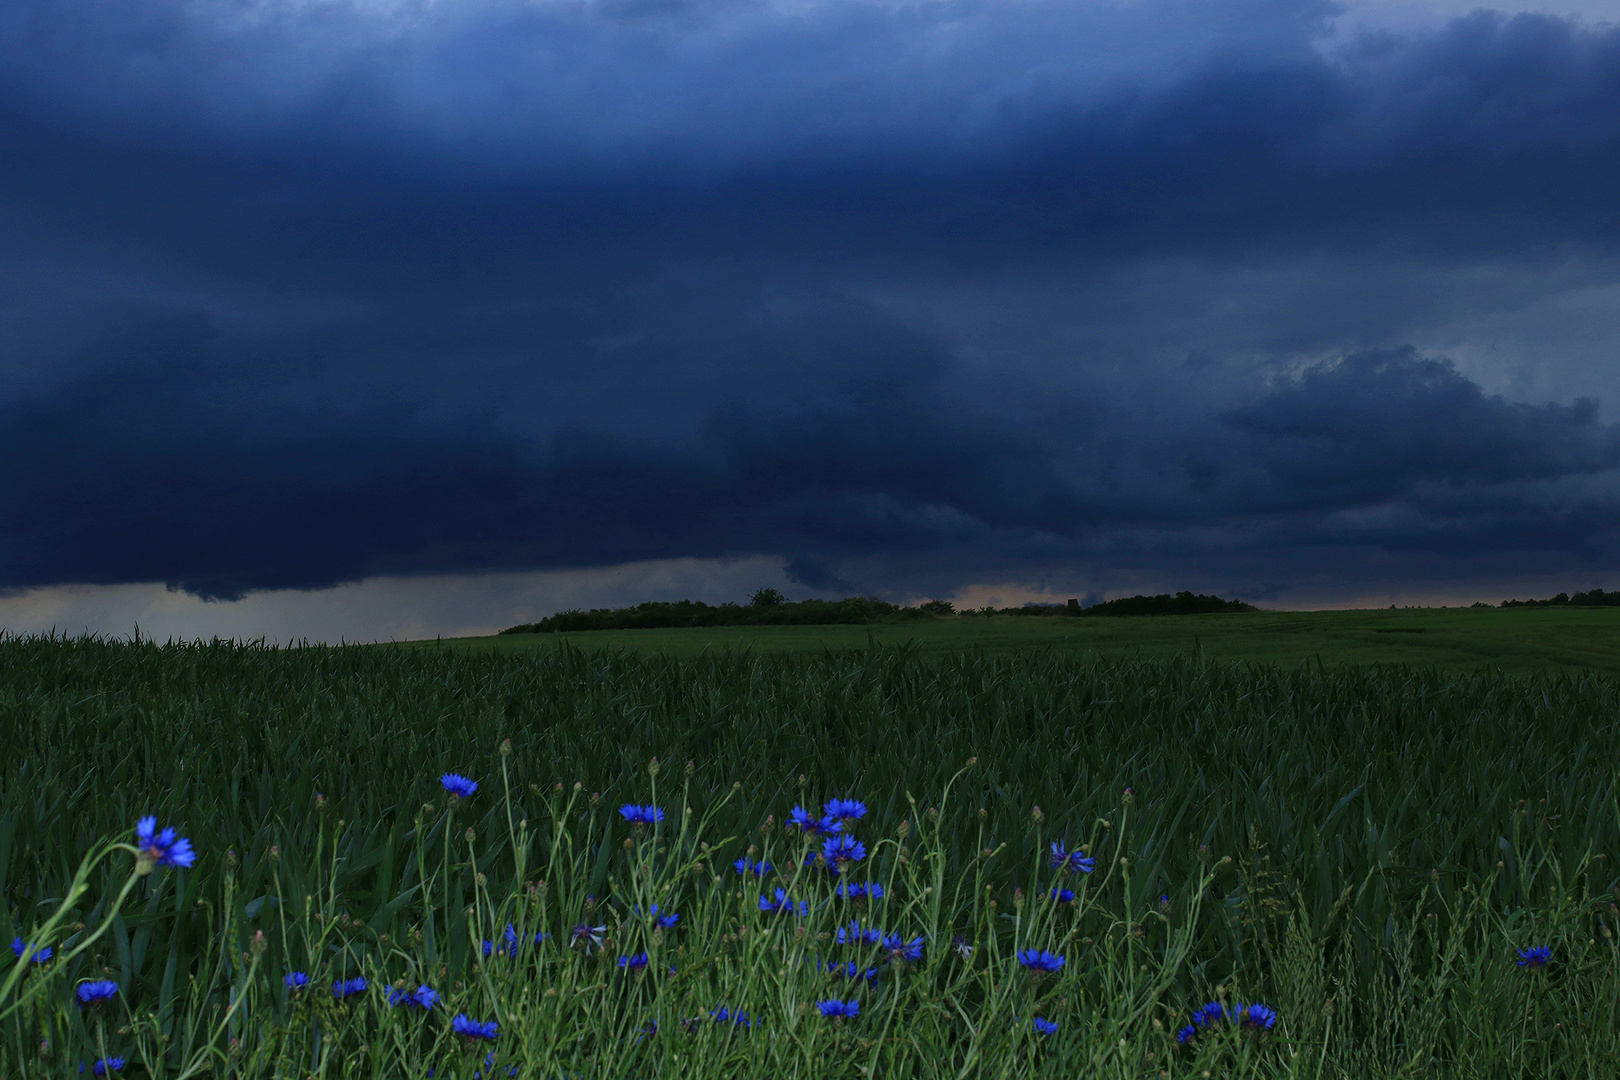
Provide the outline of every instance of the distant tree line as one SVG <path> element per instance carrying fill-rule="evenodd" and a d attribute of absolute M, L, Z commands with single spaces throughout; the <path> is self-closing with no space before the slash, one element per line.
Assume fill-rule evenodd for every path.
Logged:
<path fill-rule="evenodd" d="M 1227 600 L 1215 595 L 1197 595 L 1185 590 L 1174 594 L 1138 595 L 1107 601 L 1082 609 L 1082 616 L 1095 616 L 1178 615 L 1253 612 L 1260 610 L 1254 606 L 1238 600 Z"/>
<path fill-rule="evenodd" d="M 757 591 L 749 604 L 724 603 L 712 605 L 699 601 L 648 602 L 625 608 L 563 611 L 531 623 L 504 629 L 503 634 L 549 633 L 591 630 L 699 627 L 889 623 L 933 619 L 940 613 L 927 607 L 904 607 L 871 597 L 852 597 L 834 601 L 824 600 L 788 601 L 773 589 Z"/>
<path fill-rule="evenodd" d="M 902 606 L 871 597 L 851 597 L 840 600 L 789 601 L 775 589 L 758 589 L 747 605 L 728 603 L 712 605 L 699 601 L 650 602 L 616 609 L 569 610 L 503 630 L 502 635 L 603 630 L 731 626 L 871 624 L 910 622 L 962 615 L 1045 617 L 1203 614 L 1258 611 L 1247 603 L 1187 592 L 1122 598 L 1081 608 L 1076 601 L 1068 604 L 1028 604 L 1018 607 L 969 609 L 959 613 L 949 601 L 933 600 L 914 607 Z"/>
<path fill-rule="evenodd" d="M 1585 592 L 1577 592 L 1572 596 L 1562 592 L 1551 598 L 1540 600 L 1536 599 L 1526 600 L 1511 599 L 1502 601 L 1499 607 L 1542 606 L 1620 606 L 1620 591 L 1606 592 L 1600 588 Z"/>

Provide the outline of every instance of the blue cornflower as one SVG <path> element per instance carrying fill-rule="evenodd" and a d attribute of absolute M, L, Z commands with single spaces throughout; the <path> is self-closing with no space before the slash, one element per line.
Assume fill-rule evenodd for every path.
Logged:
<path fill-rule="evenodd" d="M 1061 842 L 1053 842 L 1050 846 L 1052 868 L 1065 873 L 1092 873 L 1095 867 L 1095 860 L 1083 854 L 1081 850 L 1067 851 Z"/>
<path fill-rule="evenodd" d="M 1551 960 L 1551 948 L 1544 946 L 1535 946 L 1525 949 L 1519 950 L 1517 954 L 1517 965 L 1521 967 L 1543 967 Z"/>
<path fill-rule="evenodd" d="M 309 977 L 306 973 L 299 971 L 288 972 L 284 977 L 284 983 L 289 989 L 296 990 L 303 990 L 309 985 Z"/>
<path fill-rule="evenodd" d="M 848 864 L 863 860 L 868 852 L 865 846 L 853 837 L 848 835 L 839 835 L 827 838 L 822 845 L 822 854 L 828 864 L 842 868 Z"/>
<path fill-rule="evenodd" d="M 665 929 L 673 928 L 680 919 L 679 913 L 661 913 L 658 903 L 654 903 L 649 906 L 647 916 L 657 927 Z"/>
<path fill-rule="evenodd" d="M 121 1071 L 126 1066 L 126 1059 L 121 1056 L 113 1056 L 96 1060 L 91 1067 L 92 1074 L 97 1077 L 101 1077 L 113 1072 Z"/>
<path fill-rule="evenodd" d="M 925 939 L 922 935 L 908 942 L 898 933 L 886 935 L 882 940 L 882 946 L 890 961 L 920 961 L 924 952 Z"/>
<path fill-rule="evenodd" d="M 789 815 L 787 826 L 797 828 L 808 835 L 827 835 L 843 831 L 843 824 L 828 818 L 819 818 L 812 815 L 801 806 L 795 806 Z"/>
<path fill-rule="evenodd" d="M 367 979 L 361 977 L 356 977 L 351 979 L 334 982 L 332 988 L 334 996 L 341 1000 L 353 995 L 366 991 L 368 987 Z"/>
<path fill-rule="evenodd" d="M 855 1017 L 860 1014 L 860 1006 L 858 1000 L 844 1001 L 833 999 L 817 1002 L 817 1007 L 823 1016 L 836 1019 Z"/>
<path fill-rule="evenodd" d="M 711 1011 L 711 1017 L 717 1022 L 723 1023 L 730 1021 L 736 1026 L 747 1028 L 752 1027 L 752 1022 L 748 1012 L 741 1010 L 732 1013 L 726 1006 L 722 1005 Z"/>
<path fill-rule="evenodd" d="M 1033 1029 L 1037 1034 L 1048 1035 L 1055 1034 L 1059 1029 L 1060 1025 L 1056 1022 L 1050 1021 L 1040 1017 L 1035 1017 L 1033 1021 Z"/>
<path fill-rule="evenodd" d="M 481 1022 L 470 1018 L 465 1014 L 457 1014 L 452 1023 L 452 1030 L 454 1034 L 470 1041 L 483 1039 L 492 1041 L 496 1039 L 499 1025 L 494 1021 Z"/>
<path fill-rule="evenodd" d="M 1051 895 L 1053 899 L 1061 903 L 1067 903 L 1073 901 L 1076 895 L 1072 890 L 1055 886 L 1051 891 Z"/>
<path fill-rule="evenodd" d="M 863 802 L 851 799 L 835 799 L 827 802 L 824 806 L 824 814 L 826 819 L 847 825 L 865 816 L 867 808 Z"/>
<path fill-rule="evenodd" d="M 434 1006 L 439 996 L 437 992 L 424 984 L 419 986 L 414 992 L 400 987 L 390 988 L 388 995 L 388 1001 L 391 1006 L 413 1006 L 429 1012 Z"/>
<path fill-rule="evenodd" d="M 22 939 L 19 937 L 14 939 L 11 947 L 16 957 L 30 959 L 36 963 L 44 963 L 50 959 L 55 951 L 50 946 L 38 947 L 25 944 Z"/>
<path fill-rule="evenodd" d="M 649 961 L 648 953 L 644 950 L 636 954 L 618 957 L 617 964 L 621 969 L 630 970 L 640 970 L 645 968 Z"/>
<path fill-rule="evenodd" d="M 147 816 L 139 819 L 136 828 L 136 845 L 141 851 L 136 867 L 146 874 L 157 865 L 166 865 L 189 869 L 194 864 L 195 853 L 189 840 L 178 837 L 173 827 L 157 830 L 155 816 Z"/>
<path fill-rule="evenodd" d="M 570 946 L 582 946 L 588 956 L 593 948 L 600 948 L 604 943 L 605 925 L 592 926 L 587 923 L 582 923 L 574 926 L 570 933 Z"/>
<path fill-rule="evenodd" d="M 869 967 L 862 970 L 857 963 L 852 961 L 842 964 L 836 961 L 828 963 L 828 969 L 831 973 L 850 980 L 863 980 L 870 984 L 875 984 L 878 974 L 877 969 Z"/>
<path fill-rule="evenodd" d="M 513 925 L 507 924 L 503 932 L 503 945 L 487 939 L 482 941 L 482 952 L 484 957 L 499 956 L 516 956 L 520 950 L 522 942 Z M 543 933 L 537 933 L 535 940 L 536 945 L 545 938 Z"/>
<path fill-rule="evenodd" d="M 858 883 L 847 883 L 834 888 L 834 895 L 853 902 L 882 899 L 885 894 L 882 884 L 876 883 L 862 884 Z"/>
<path fill-rule="evenodd" d="M 773 868 L 772 864 L 763 860 L 752 862 L 745 857 L 737 859 L 733 864 L 734 869 L 739 876 L 751 875 L 759 879 L 771 872 Z"/>
<path fill-rule="evenodd" d="M 106 980 L 100 980 L 83 983 L 76 988 L 76 996 L 81 1007 L 92 1006 L 97 1006 L 113 998 L 117 995 L 119 988 L 117 982 Z"/>
<path fill-rule="evenodd" d="M 1167 893 L 1161 895 L 1158 900 L 1158 905 L 1161 912 L 1169 912 L 1172 906 L 1172 902 L 1170 897 Z"/>
<path fill-rule="evenodd" d="M 780 914 L 785 913 L 798 915 L 802 917 L 808 916 L 808 901 L 801 901 L 796 904 L 781 887 L 773 890 L 774 899 L 768 899 L 762 894 L 759 900 L 759 907 L 761 911 L 774 914 Z"/>
<path fill-rule="evenodd" d="M 1268 1031 L 1274 1026 L 1278 1018 L 1277 1012 L 1267 1005 L 1257 1003 L 1248 1005 L 1239 1004 L 1234 1007 L 1233 1014 L 1240 1027 Z"/>
<path fill-rule="evenodd" d="M 953 935 L 952 944 L 952 948 L 963 960 L 970 960 L 973 952 L 973 945 L 964 938 L 959 935 Z"/>
<path fill-rule="evenodd" d="M 1224 1006 L 1218 1002 L 1208 1002 L 1192 1014 L 1192 1023 L 1199 1027 L 1209 1027 L 1227 1018 L 1227 1014 Z"/>
<path fill-rule="evenodd" d="M 853 921 L 846 927 L 840 927 L 837 931 L 835 939 L 838 944 L 862 944 L 875 945 L 881 943 L 883 939 L 883 932 L 876 928 L 862 928 L 859 921 Z"/>
<path fill-rule="evenodd" d="M 1196 1026 L 1192 1024 L 1188 1024 L 1174 1033 L 1178 1043 L 1184 1045 L 1191 1041 L 1197 1034 L 1197 1030 Z"/>
<path fill-rule="evenodd" d="M 464 798 L 469 797 L 477 791 L 479 786 L 477 782 L 459 774 L 451 772 L 445 774 L 440 778 L 443 788 L 453 796 L 457 798 Z"/>
<path fill-rule="evenodd" d="M 1036 949 L 1026 949 L 1018 951 L 1017 958 L 1019 963 L 1030 970 L 1045 973 L 1053 973 L 1059 971 L 1066 962 L 1063 956 Z"/>
<path fill-rule="evenodd" d="M 633 804 L 625 804 L 619 808 L 619 812 L 626 821 L 633 824 L 651 825 L 664 820 L 665 814 L 663 809 L 649 804 L 645 806 Z"/>

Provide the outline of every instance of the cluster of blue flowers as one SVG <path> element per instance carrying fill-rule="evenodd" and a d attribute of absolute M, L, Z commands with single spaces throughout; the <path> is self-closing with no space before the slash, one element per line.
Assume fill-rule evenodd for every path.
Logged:
<path fill-rule="evenodd" d="M 498 1024 L 494 1021 L 477 1021 L 463 1013 L 457 1015 L 452 1022 L 452 1032 L 470 1043 L 481 1041 L 495 1041 L 498 1033 Z"/>
<path fill-rule="evenodd" d="M 487 939 L 482 940 L 482 955 L 487 958 L 494 956 L 502 956 L 511 957 L 516 956 L 527 941 L 539 946 L 549 936 L 542 931 L 538 931 L 528 938 L 518 933 L 513 925 L 507 924 L 503 931 L 502 940 L 498 942 Z"/>
<path fill-rule="evenodd" d="M 657 927 L 663 929 L 671 929 L 679 922 L 680 914 L 672 912 L 661 912 L 658 903 L 652 903 L 649 907 L 646 917 Z M 638 908 L 636 914 L 641 914 Z"/>
<path fill-rule="evenodd" d="M 718 1023 L 730 1022 L 736 1027 L 747 1029 L 753 1027 L 753 1021 L 748 1013 L 742 1010 L 731 1011 L 723 1004 L 710 1011 L 711 1018 Z"/>
<path fill-rule="evenodd" d="M 438 999 L 438 993 L 427 985 L 423 984 L 413 991 L 400 987 L 389 988 L 388 999 L 390 1006 L 416 1007 L 424 1011 L 432 1011 Z"/>
<path fill-rule="evenodd" d="M 625 804 L 618 809 L 620 814 L 628 823 L 640 825 L 653 825 L 665 819 L 665 811 L 657 806 L 647 805 Z"/>
<path fill-rule="evenodd" d="M 1202 1033 L 1228 1022 L 1243 1030 L 1261 1033 L 1269 1032 L 1277 1022 L 1278 1013 L 1267 1004 L 1235 1004 L 1230 1011 L 1219 1002 L 1208 1002 L 1193 1012 L 1190 1023 L 1176 1032 L 1178 1044 L 1188 1045 Z"/>
<path fill-rule="evenodd" d="M 190 840 L 179 836 L 175 827 L 158 829 L 155 815 L 138 819 L 135 829 L 136 874 L 149 874 L 158 866 L 169 866 L 184 869 L 194 866 L 196 855 Z M 120 988 L 115 980 L 86 980 L 75 987 L 74 997 L 81 1010 L 99 1011 L 118 996 Z M 11 945 L 14 956 L 24 963 L 45 964 L 55 956 L 53 946 L 27 942 L 16 936 Z M 123 1056 L 110 1055 L 95 1060 L 89 1068 L 93 1076 L 104 1077 L 123 1070 L 127 1062 Z M 81 1061 L 80 1072 L 85 1070 Z"/>
<path fill-rule="evenodd" d="M 761 911 L 771 914 L 791 914 L 806 918 L 809 913 L 808 901 L 794 901 L 783 888 L 774 888 L 771 899 L 761 894 L 758 903 Z"/>
<path fill-rule="evenodd" d="M 365 992 L 368 988 L 368 981 L 363 977 L 354 977 L 349 979 L 336 981 L 332 985 L 332 990 L 334 997 L 341 1001 L 358 994 Z"/>

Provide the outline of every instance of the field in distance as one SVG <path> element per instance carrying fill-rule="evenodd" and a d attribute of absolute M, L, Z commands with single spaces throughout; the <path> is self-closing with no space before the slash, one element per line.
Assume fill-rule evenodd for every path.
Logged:
<path fill-rule="evenodd" d="M 414 643 L 426 647 L 522 649 L 554 647 L 563 642 L 584 649 L 622 649 L 690 656 L 708 650 L 749 649 L 764 652 L 839 652 L 879 645 L 915 644 L 926 653 L 981 649 L 999 653 L 1045 647 L 1113 659 L 1201 654 L 1211 659 L 1282 664 L 1406 663 L 1460 669 L 1537 670 L 1559 668 L 1620 671 L 1620 608 L 1434 608 L 1097 618 L 966 616 L 902 624 L 807 626 L 750 626 L 590 631 L 463 638 Z"/>

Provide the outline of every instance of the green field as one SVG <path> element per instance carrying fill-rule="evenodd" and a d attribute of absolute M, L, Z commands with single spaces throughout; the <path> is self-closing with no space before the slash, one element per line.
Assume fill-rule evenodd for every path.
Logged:
<path fill-rule="evenodd" d="M 691 656 L 710 649 L 817 652 L 862 649 L 874 641 L 886 645 L 913 643 L 926 653 L 979 649 L 1002 653 L 1045 647 L 1099 659 L 1156 658 L 1198 655 L 1219 661 L 1248 661 L 1294 666 L 1311 660 L 1331 664 L 1399 663 L 1518 672 L 1556 668 L 1620 671 L 1620 608 L 1562 607 L 1369 610 L 1107 618 L 968 617 L 872 626 L 798 626 L 606 631 L 452 639 L 442 642 L 457 647 L 529 648 L 565 641 L 579 648 L 627 649 Z"/>
<path fill-rule="evenodd" d="M 663 652 L 569 648 L 159 646 L 86 640 L 0 640 L 0 928 L 24 950 L 0 983 L 0 1077 L 80 1077 L 79 1065 L 123 1058 L 122 1077 L 363 1077 L 798 1078 L 1611 1077 L 1620 1054 L 1620 942 L 1616 941 L 1620 840 L 1620 681 L 1592 670 L 1497 671 L 1348 664 L 1224 664 L 1204 658 L 1101 659 L 1083 648 L 1016 650 L 865 646 L 851 650 Z M 196 865 L 136 875 L 132 828 L 147 813 L 195 844 Z M 847 827 L 860 852 L 786 829 L 790 809 L 859 798 L 868 811 Z M 1358 614 L 1366 627 L 1510 626 L 1503 612 Z M 626 803 L 662 808 L 663 821 L 637 828 L 616 810 Z M 440 784 L 447 771 L 478 780 L 478 792 L 458 801 Z M 94 980 L 117 984 L 107 1002 L 80 1007 L 75 995 Z M 456 1017 L 498 1024 L 493 1041 L 456 1033 Z M 737 873 L 737 859 L 774 865 L 762 879 Z M 1332 623 L 1350 641 L 1349 617 L 1263 617 Z M 389 1001 L 427 985 L 432 1007 Z M 831 1001 L 858 1004 L 857 1017 L 823 1017 Z M 882 886 L 882 899 L 852 897 L 847 885 Z"/>

